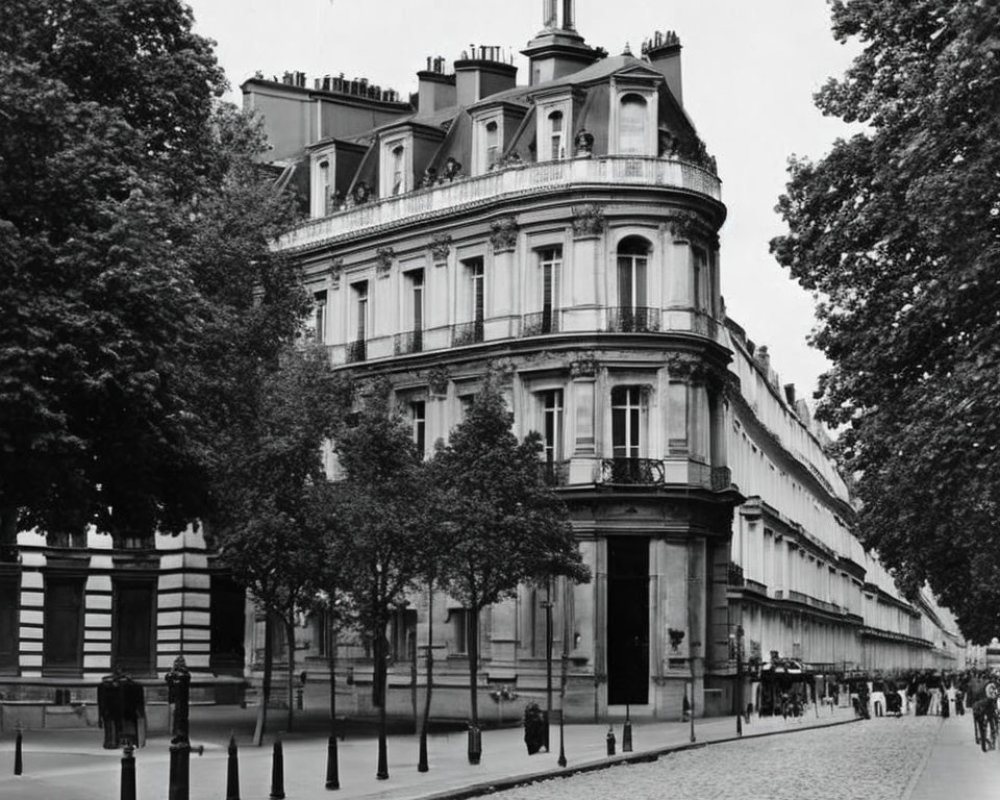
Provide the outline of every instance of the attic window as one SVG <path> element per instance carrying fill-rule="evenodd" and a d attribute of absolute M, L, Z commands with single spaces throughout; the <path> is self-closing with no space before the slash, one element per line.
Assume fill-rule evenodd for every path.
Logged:
<path fill-rule="evenodd" d="M 499 127 L 496 121 L 489 121 L 485 127 L 486 168 L 491 170 L 496 164 L 499 157 Z"/>
<path fill-rule="evenodd" d="M 648 143 L 647 126 L 648 122 L 647 103 L 643 97 L 633 94 L 622 97 L 619 120 L 619 150 L 622 155 L 648 155 Z"/>
<path fill-rule="evenodd" d="M 391 152 L 391 163 L 392 177 L 391 196 L 399 195 L 403 190 L 404 164 L 404 147 L 398 144 Z"/>
<path fill-rule="evenodd" d="M 563 151 L 563 115 L 561 111 L 556 111 L 549 114 L 550 151 L 549 160 L 558 160 L 562 157 Z"/>

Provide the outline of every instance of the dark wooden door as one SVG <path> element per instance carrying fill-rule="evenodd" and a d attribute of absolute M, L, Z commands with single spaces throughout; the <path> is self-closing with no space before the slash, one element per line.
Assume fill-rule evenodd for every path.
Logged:
<path fill-rule="evenodd" d="M 60 577 L 50 576 L 45 579 L 43 655 L 43 670 L 48 674 L 78 675 L 82 668 L 82 653 L 84 602 L 84 577 Z"/>
<path fill-rule="evenodd" d="M 114 608 L 112 666 L 133 676 L 149 675 L 154 673 L 155 583 L 151 580 L 134 581 L 118 579 L 114 584 Z"/>
<path fill-rule="evenodd" d="M 608 659 L 608 701 L 610 705 L 647 704 L 649 699 L 649 539 L 644 537 L 617 537 L 608 539 L 608 598 L 607 633 Z"/>

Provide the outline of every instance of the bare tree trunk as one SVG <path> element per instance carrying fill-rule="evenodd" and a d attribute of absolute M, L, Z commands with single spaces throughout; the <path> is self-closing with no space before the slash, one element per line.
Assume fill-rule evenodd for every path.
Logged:
<path fill-rule="evenodd" d="M 264 639 L 264 669 L 259 706 L 255 730 L 253 736 L 253 744 L 261 747 L 266 725 L 267 708 L 269 703 L 273 665 L 273 651 L 271 638 L 272 630 L 272 622 L 271 613 L 268 609 L 265 616 Z"/>
<path fill-rule="evenodd" d="M 431 580 L 428 585 L 428 640 L 426 658 L 426 684 L 424 710 L 420 733 L 418 771 L 425 772 L 429 770 L 427 747 L 427 743 L 429 728 L 429 717 L 431 710 L 433 679 L 433 610 L 434 584 Z"/>
<path fill-rule="evenodd" d="M 288 704 L 286 726 L 286 731 L 291 732 L 293 728 L 295 697 L 295 634 L 294 615 L 293 613 L 284 620 L 288 652 L 287 686 Z"/>

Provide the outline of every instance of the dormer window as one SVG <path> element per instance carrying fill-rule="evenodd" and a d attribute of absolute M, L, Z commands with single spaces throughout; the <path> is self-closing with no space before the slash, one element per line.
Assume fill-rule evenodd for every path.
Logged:
<path fill-rule="evenodd" d="M 335 186 L 335 152 L 333 147 L 328 147 L 320 152 L 311 153 L 311 185 L 310 214 L 312 218 L 319 218 L 329 215 L 335 211 L 333 195 Z"/>
<path fill-rule="evenodd" d="M 494 168 L 498 161 L 500 156 L 499 137 L 499 127 L 496 121 L 490 121 L 485 126 L 485 165 L 487 170 Z"/>
<path fill-rule="evenodd" d="M 400 194 L 404 189 L 404 147 L 400 144 L 393 148 L 391 158 L 391 171 L 392 177 L 390 194 L 393 196 Z"/>
<path fill-rule="evenodd" d="M 412 158 L 413 144 L 411 138 L 396 136 L 382 144 L 381 153 L 379 188 L 379 197 L 391 197 L 403 194 L 412 190 Z"/>
<path fill-rule="evenodd" d="M 648 109 L 646 100 L 639 95 L 628 94 L 621 101 L 619 120 L 619 153 L 626 155 L 649 155 L 648 138 Z"/>
<path fill-rule="evenodd" d="M 564 120 L 562 112 L 556 111 L 548 115 L 549 127 L 549 139 L 550 145 L 549 160 L 558 160 L 563 157 L 564 149 Z"/>

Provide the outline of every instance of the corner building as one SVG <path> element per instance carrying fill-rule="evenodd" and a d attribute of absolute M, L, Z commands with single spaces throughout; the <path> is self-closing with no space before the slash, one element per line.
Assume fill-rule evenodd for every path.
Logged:
<path fill-rule="evenodd" d="M 550 611 L 554 695 L 565 669 L 567 718 L 593 719 L 611 711 L 676 719 L 692 690 L 696 713 L 729 713 L 736 677 L 731 640 L 740 619 L 757 645 L 792 657 L 795 645 L 785 629 L 797 610 L 767 585 L 759 603 L 740 569 L 757 581 L 748 528 L 765 513 L 794 519 L 771 494 L 763 467 L 745 456 L 745 437 L 766 439 L 811 475 L 793 444 L 773 435 L 767 404 L 747 402 L 741 384 L 760 367 L 735 341 L 720 295 L 718 232 L 726 216 L 715 166 L 683 108 L 679 40 L 672 32 L 656 34 L 635 54 L 609 55 L 588 45 L 575 29 L 572 0 L 544 0 L 542 29 L 525 47 L 530 84 L 516 85 L 517 70 L 496 47 L 474 47 L 448 68 L 443 58 L 429 58 L 412 105 L 362 79 L 320 78 L 309 88 L 301 72 L 243 83 L 245 104 L 263 114 L 282 182 L 300 187 L 311 216 L 276 243 L 301 266 L 315 305 L 306 333 L 327 346 L 332 363 L 358 377 L 387 376 L 425 454 L 458 423 L 489 368 L 500 372 L 518 436 L 541 432 L 548 478 L 571 510 L 572 523 L 593 581 L 581 586 L 522 587 L 517 598 L 487 610 L 481 622 L 481 708 L 504 715 L 502 691 L 544 702 L 549 679 L 547 615 Z M 392 623 L 389 713 L 406 716 L 422 705 L 428 618 L 434 616 L 434 716 L 464 717 L 467 712 L 467 611 L 441 593 L 415 595 Z M 349 713 L 371 713 L 371 657 L 360 639 L 338 651 L 350 692 L 337 701 Z M 860 624 L 830 605 L 830 634 L 813 661 L 855 661 Z M 816 477 L 799 487 L 840 513 L 839 539 L 822 552 L 835 563 L 851 540 L 849 498 Z M 308 653 L 307 669 L 322 672 L 326 653 L 321 620 L 314 620 Z M 758 496 L 748 500 L 732 478 L 732 450 Z M 763 608 L 778 610 L 758 626 L 753 615 Z M 775 414 L 790 415 L 788 404 L 775 395 Z M 327 467 L 334 478 L 339 468 L 331 453 Z"/>

